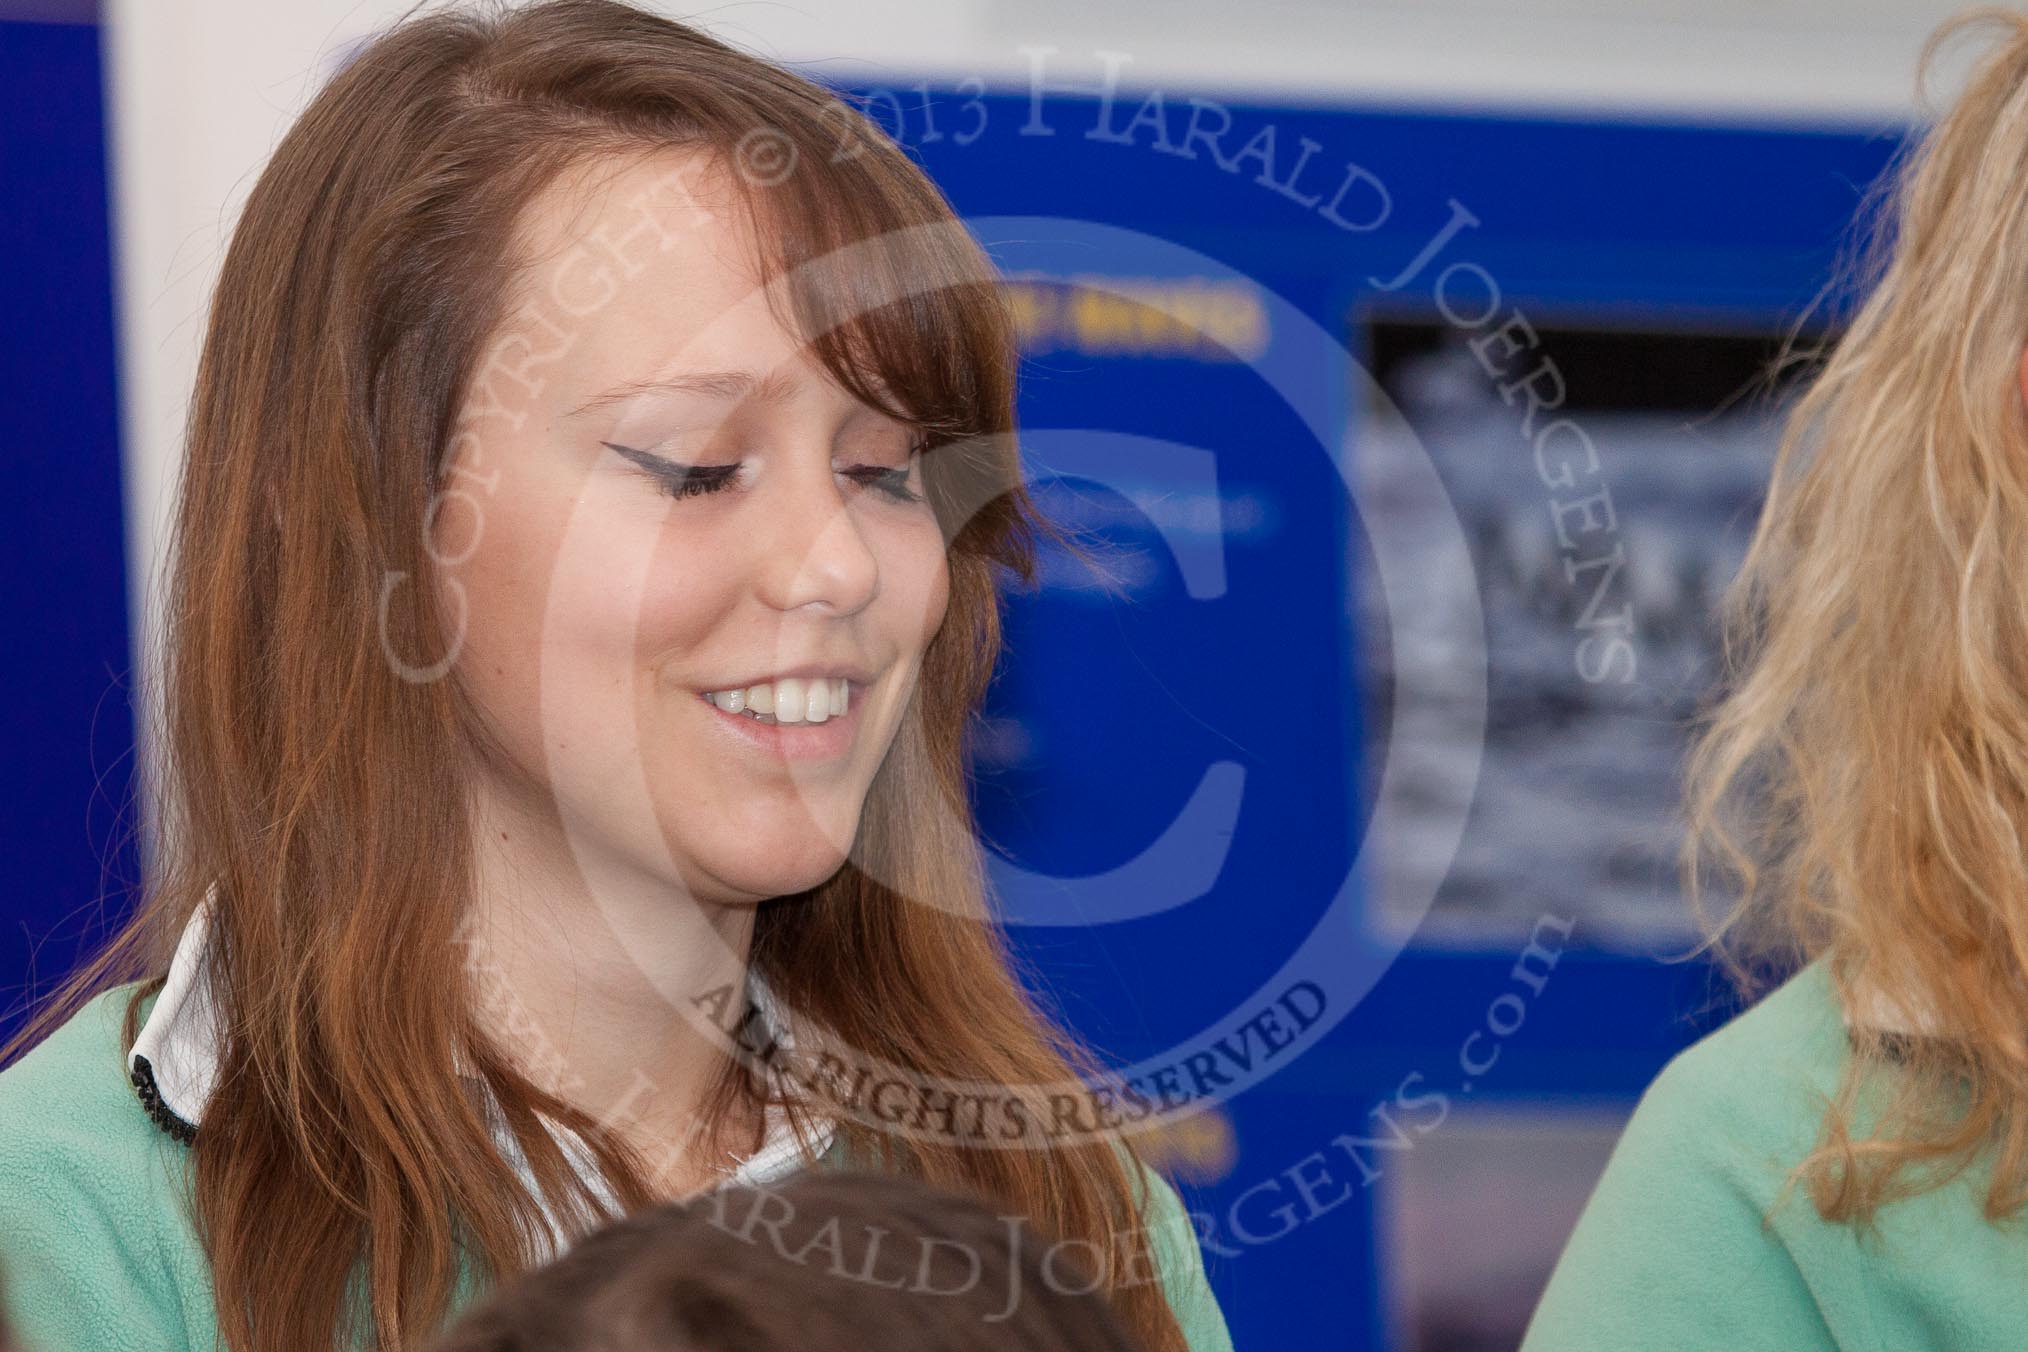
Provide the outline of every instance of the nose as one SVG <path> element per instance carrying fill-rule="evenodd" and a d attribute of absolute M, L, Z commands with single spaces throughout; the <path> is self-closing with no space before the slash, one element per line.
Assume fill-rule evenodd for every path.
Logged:
<path fill-rule="evenodd" d="M 826 454 L 780 456 L 760 516 L 766 526 L 756 531 L 758 588 L 767 604 L 785 612 L 813 606 L 836 614 L 852 614 L 866 607 L 879 592 L 879 561 L 867 537 L 865 524 L 845 497 L 855 489 L 842 488 Z"/>

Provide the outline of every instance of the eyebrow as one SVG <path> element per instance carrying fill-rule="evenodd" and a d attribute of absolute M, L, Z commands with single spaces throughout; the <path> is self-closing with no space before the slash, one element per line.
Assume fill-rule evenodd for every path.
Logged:
<path fill-rule="evenodd" d="M 592 397 L 563 416 L 574 418 L 644 394 L 665 393 L 700 395 L 714 400 L 729 402 L 749 398 L 761 403 L 776 404 L 787 402 L 798 386 L 795 377 L 786 371 L 777 369 L 762 376 L 748 370 L 692 372 L 624 383 Z"/>

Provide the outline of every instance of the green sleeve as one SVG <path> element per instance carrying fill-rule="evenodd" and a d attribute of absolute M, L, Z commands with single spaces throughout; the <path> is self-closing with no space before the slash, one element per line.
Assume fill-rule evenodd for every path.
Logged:
<path fill-rule="evenodd" d="M 126 1196 L 87 1173 L 92 1162 L 63 1150 L 24 1150 L 18 1137 L 0 1150 L 0 1284 L 12 1333 L 24 1352 L 180 1352 L 189 1345 L 175 1289 L 158 1244 L 156 1221 L 145 1195 Z"/>
<path fill-rule="evenodd" d="M 1147 1184 L 1148 1192 L 1137 1196 L 1167 1300 L 1192 1352 L 1232 1352 L 1233 1343 L 1222 1312 L 1209 1285 L 1195 1228 L 1176 1189 L 1153 1168 L 1143 1166 L 1137 1171 Z"/>
<path fill-rule="evenodd" d="M 121 987 L 97 998 L 0 1074 L 0 1297 L 21 1352 L 186 1352 L 210 1311 L 186 1311 L 163 1227 L 176 1212 L 170 1163 L 183 1148 L 159 1132 L 141 1112 L 126 1079 L 117 1040 Z"/>
<path fill-rule="evenodd" d="M 1554 1270 L 1522 1342 L 1522 1352 L 1722 1350 L 1771 1349 L 1795 1352 L 1838 1348 L 1813 1288 L 1781 1232 L 1762 1226 L 1763 1211 L 1779 1184 L 1781 1141 L 1795 1124 L 1767 1119 L 1787 1109 L 1759 1102 L 1732 1068 L 1709 1047 L 1678 1055 L 1653 1082 L 1636 1107 Z M 1800 1191 L 1789 1202 L 1809 1206 Z"/>

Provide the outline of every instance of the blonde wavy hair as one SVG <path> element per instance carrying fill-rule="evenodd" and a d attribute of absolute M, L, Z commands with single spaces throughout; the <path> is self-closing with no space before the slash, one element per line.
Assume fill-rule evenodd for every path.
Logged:
<path fill-rule="evenodd" d="M 1922 87 L 1930 85 L 1941 49 L 1960 34 L 1998 30 L 1954 101 L 1906 143 L 1861 213 L 1856 265 L 1866 298 L 1788 415 L 1765 503 L 1741 571 L 1722 603 L 1726 683 L 1702 719 L 1687 765 L 1685 872 L 1690 897 L 1728 971 L 1749 994 L 1799 963 L 1824 957 L 1848 1012 L 1883 1000 L 1911 1017 L 1915 1035 L 1854 1014 L 1851 1057 L 1812 1151 L 1791 1171 L 1826 1220 L 1867 1221 L 1881 1204 L 1941 1185 L 1993 1148 L 1985 1215 L 1998 1219 L 2028 1200 L 2028 595 L 2028 424 L 2021 389 L 2028 334 L 2028 15 L 1985 8 L 1956 16 L 1933 34 L 1921 55 Z M 1713 922 L 1698 873 L 1711 860 L 1738 880 L 1734 904 Z"/>

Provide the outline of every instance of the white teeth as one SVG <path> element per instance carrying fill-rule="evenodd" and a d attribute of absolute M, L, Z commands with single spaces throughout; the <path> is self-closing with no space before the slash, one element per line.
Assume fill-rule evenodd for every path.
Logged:
<path fill-rule="evenodd" d="M 775 700 L 775 715 L 778 723 L 798 723 L 806 720 L 806 704 L 813 703 L 822 706 L 822 699 L 805 701 L 805 682 L 798 678 L 785 678 L 774 682 Z M 819 710 L 807 710 L 814 714 Z"/>
<path fill-rule="evenodd" d="M 779 681 L 726 691 L 710 692 L 703 696 L 727 712 L 744 713 L 764 722 L 791 723 L 820 723 L 848 712 L 850 685 L 845 678 L 785 678 Z"/>

